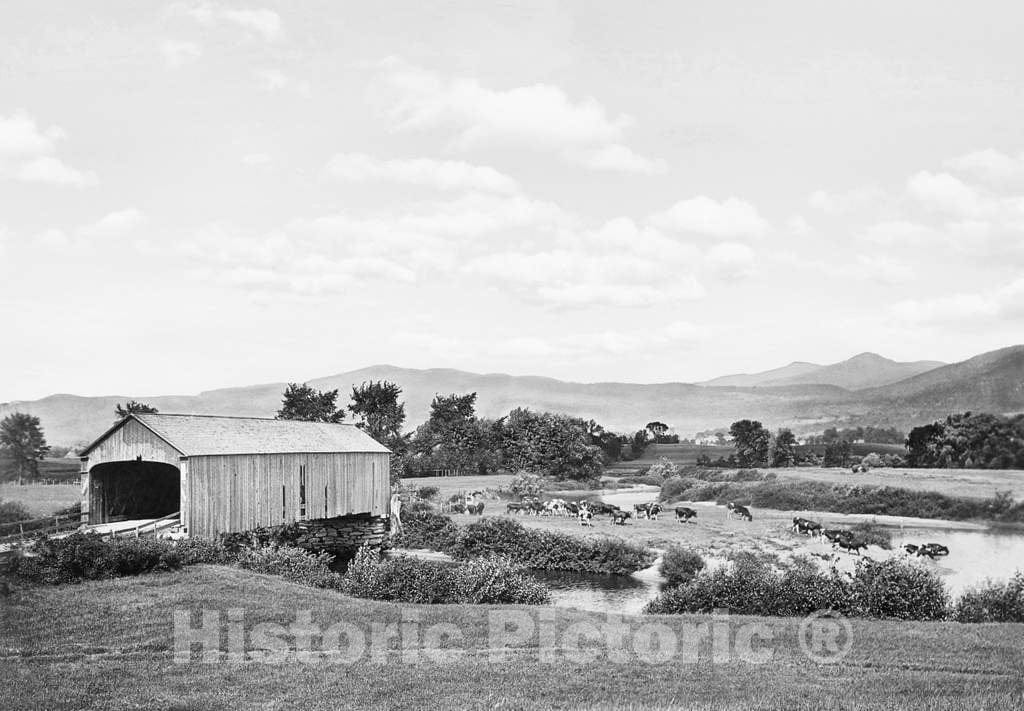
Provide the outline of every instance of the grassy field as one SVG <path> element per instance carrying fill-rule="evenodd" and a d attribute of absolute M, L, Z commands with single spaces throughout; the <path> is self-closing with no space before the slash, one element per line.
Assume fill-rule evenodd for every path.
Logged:
<path fill-rule="evenodd" d="M 438 500 L 447 500 L 451 495 L 498 488 L 507 485 L 515 476 L 511 474 L 497 474 L 485 476 L 435 477 L 411 478 L 402 479 L 402 483 L 408 486 L 421 487 L 433 486 L 438 488 L 440 492 Z"/>
<path fill-rule="evenodd" d="M 0 487 L 0 499 L 14 501 L 19 501 L 25 504 L 32 514 L 40 517 L 50 515 L 55 511 L 64 508 L 81 500 L 81 490 L 79 485 L 68 485 L 62 484 L 54 485 L 32 484 L 18 485 L 14 483 L 2 483 Z"/>
<path fill-rule="evenodd" d="M 0 624 L 0 694 L 5 709 L 113 709 L 136 708 L 193 709 L 482 708 L 805 709 L 943 709 L 1020 708 L 1024 703 L 1024 625 L 975 625 L 852 620 L 849 652 L 840 664 L 817 664 L 802 651 L 800 619 L 734 617 L 715 623 L 728 641 L 725 653 L 713 662 L 708 628 L 695 627 L 715 619 L 696 616 L 624 617 L 616 630 L 603 615 L 556 608 L 537 609 L 475 606 L 405 606 L 358 600 L 235 569 L 201 565 L 180 572 L 17 592 L 4 600 Z M 398 638 L 382 645 L 376 657 L 359 645 L 348 664 L 337 657 L 308 661 L 200 661 L 197 649 L 188 662 L 174 662 L 172 634 L 174 610 L 191 612 L 196 627 L 200 610 L 217 610 L 225 619 L 229 608 L 241 608 L 249 634 L 256 623 L 291 624 L 304 609 L 321 630 L 334 623 L 350 623 L 372 638 L 374 627 L 397 626 L 404 618 L 419 618 L 418 633 L 442 622 L 462 635 L 446 645 L 457 653 L 442 662 L 407 650 L 431 644 L 412 644 L 401 654 Z M 636 655 L 651 631 L 681 642 L 675 653 L 656 661 Z M 529 614 L 542 632 L 514 641 L 495 615 Z M 584 628 L 613 637 L 583 642 L 592 651 L 592 659 L 571 658 L 572 632 Z M 758 662 L 742 656 L 740 638 L 752 629 L 758 630 Z"/>
<path fill-rule="evenodd" d="M 775 472 L 780 479 L 822 481 L 839 484 L 889 486 L 919 491 L 934 491 L 948 496 L 985 499 L 990 498 L 998 491 L 1010 490 L 1017 500 L 1024 499 L 1024 470 L 933 469 L 878 468 L 865 473 L 854 474 L 849 469 L 805 467 L 780 469 L 761 469 L 762 472 Z"/>

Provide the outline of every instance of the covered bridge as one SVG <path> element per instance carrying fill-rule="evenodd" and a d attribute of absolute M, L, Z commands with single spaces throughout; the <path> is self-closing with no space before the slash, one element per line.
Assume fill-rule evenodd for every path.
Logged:
<path fill-rule="evenodd" d="M 383 530 L 390 499 L 389 450 L 353 425 L 241 417 L 165 414 L 133 414 L 118 422 L 81 453 L 83 522 L 91 524 L 154 518 L 180 512 L 180 523 L 189 535 L 203 537 L 307 521 L 301 528 L 353 544 L 351 530 Z"/>

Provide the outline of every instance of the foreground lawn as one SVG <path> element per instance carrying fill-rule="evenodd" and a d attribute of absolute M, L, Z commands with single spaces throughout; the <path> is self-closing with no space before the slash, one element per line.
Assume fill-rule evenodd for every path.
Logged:
<path fill-rule="evenodd" d="M 0 600 L 0 693 L 3 709 L 236 708 L 286 709 L 405 708 L 595 708 L 836 709 L 891 708 L 943 709 L 1020 708 L 1024 703 L 1024 625 L 978 625 L 853 621 L 850 651 L 840 665 L 814 663 L 800 650 L 800 620 L 747 618 L 717 620 L 735 639 L 756 624 L 769 658 L 748 662 L 728 650 L 713 662 L 710 640 L 695 625 L 714 618 L 694 616 L 622 618 L 623 643 L 592 645 L 593 660 L 571 657 L 573 623 L 607 629 L 604 615 L 551 608 L 444 606 L 402 606 L 354 599 L 231 568 L 202 565 L 179 572 L 53 588 L 22 590 Z M 446 622 L 463 636 L 448 644 L 459 656 L 441 661 L 399 650 L 397 638 L 347 663 L 336 656 L 308 661 L 201 661 L 197 649 L 190 662 L 174 662 L 173 611 L 191 612 L 197 628 L 201 609 L 221 611 L 223 645 L 229 608 L 242 608 L 246 631 L 259 623 L 292 624 L 304 610 L 321 629 L 335 623 L 349 623 L 371 635 L 387 626 L 418 619 L 418 631 Z M 693 641 L 692 654 L 680 652 L 660 660 L 638 657 L 631 645 L 644 647 L 645 631 Z M 528 615 L 545 632 L 543 650 L 537 635 L 518 637 L 493 621 L 496 615 Z"/>

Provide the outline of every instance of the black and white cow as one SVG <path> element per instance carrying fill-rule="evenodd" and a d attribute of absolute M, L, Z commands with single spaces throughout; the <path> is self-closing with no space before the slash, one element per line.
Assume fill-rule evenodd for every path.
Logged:
<path fill-rule="evenodd" d="M 676 507 L 675 512 L 676 520 L 681 523 L 689 522 L 691 518 L 696 518 L 698 514 L 696 510 L 688 507 Z"/>

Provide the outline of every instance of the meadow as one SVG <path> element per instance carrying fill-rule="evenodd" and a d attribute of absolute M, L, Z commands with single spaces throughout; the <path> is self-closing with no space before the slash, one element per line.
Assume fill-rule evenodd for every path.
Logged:
<path fill-rule="evenodd" d="M 4 600 L 0 617 L 0 697 L 5 709 L 288 709 L 374 708 L 910 709 L 1020 708 L 1024 704 L 1024 624 L 961 625 L 851 620 L 849 652 L 838 665 L 811 660 L 804 651 L 802 620 L 796 618 L 715 617 L 683 615 L 620 618 L 613 636 L 584 639 L 582 650 L 573 640 L 581 629 L 612 635 L 605 615 L 551 607 L 542 610 L 514 606 L 400 605 L 356 599 L 235 568 L 199 565 L 171 573 L 16 591 Z M 173 612 L 189 612 L 198 627 L 200 610 L 219 611 L 225 629 L 228 609 L 241 610 L 250 634 L 259 622 L 289 626 L 306 610 L 319 629 L 342 622 L 366 631 L 392 630 L 374 653 L 316 659 L 202 661 L 197 647 L 189 661 L 174 661 Z M 444 623 L 458 632 L 439 645 L 457 652 L 443 660 L 412 653 L 400 639 L 400 622 L 417 621 L 420 630 Z M 539 633 L 517 637 L 511 628 L 495 624 L 495 615 L 534 614 Z M 674 654 L 639 656 L 652 634 L 684 641 Z M 730 650 L 713 661 L 709 628 L 697 626 L 717 621 Z M 736 655 L 744 630 L 758 629 L 757 660 Z"/>
<path fill-rule="evenodd" d="M 25 504 L 33 516 L 43 517 L 81 501 L 81 489 L 79 485 L 60 484 L 48 485 L 34 483 L 21 485 L 8 482 L 0 484 L 0 499 L 7 501 L 19 501 Z"/>

